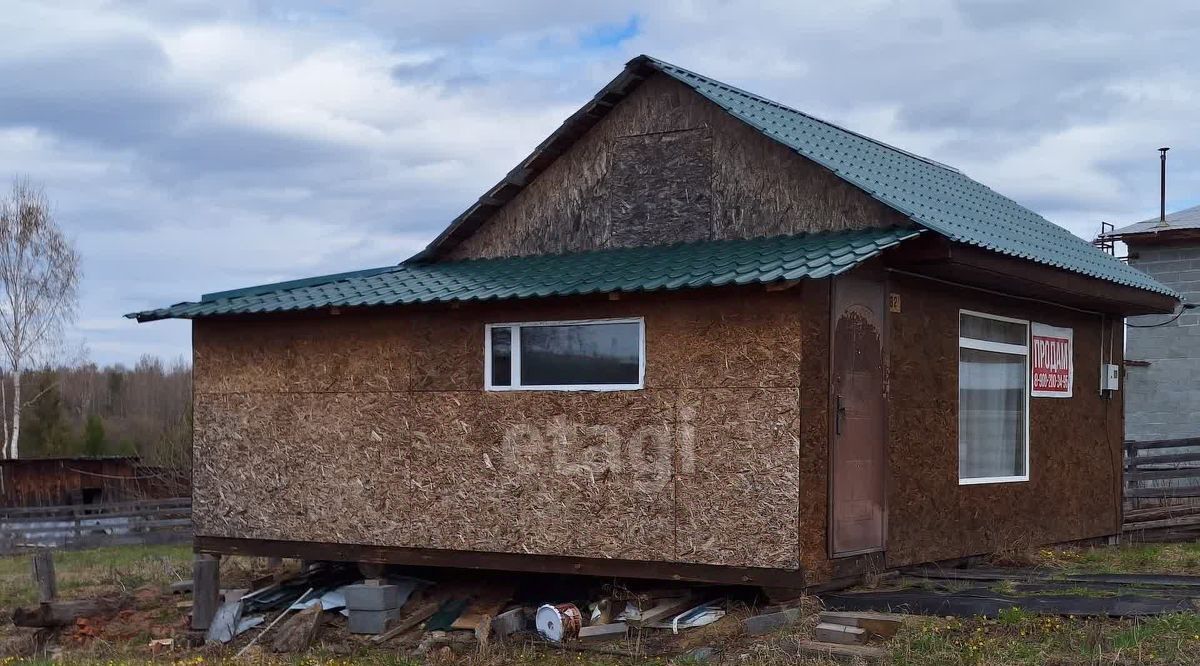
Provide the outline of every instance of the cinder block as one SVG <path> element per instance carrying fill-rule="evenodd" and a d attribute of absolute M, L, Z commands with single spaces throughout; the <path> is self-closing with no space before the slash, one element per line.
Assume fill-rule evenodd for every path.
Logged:
<path fill-rule="evenodd" d="M 788 609 L 783 611 L 746 618 L 743 623 L 745 633 L 749 635 L 759 635 L 771 632 L 794 623 L 800 619 L 801 613 L 799 609 Z"/>
<path fill-rule="evenodd" d="M 387 630 L 389 621 L 397 619 L 401 613 L 401 609 L 394 608 L 386 610 L 356 610 L 352 609 L 349 611 L 348 624 L 349 632 L 356 634 L 380 634 Z"/>
<path fill-rule="evenodd" d="M 399 587 L 395 585 L 371 585 L 357 584 L 345 587 L 344 592 L 347 608 L 351 610 L 378 611 L 393 609 L 400 606 L 399 595 Z"/>

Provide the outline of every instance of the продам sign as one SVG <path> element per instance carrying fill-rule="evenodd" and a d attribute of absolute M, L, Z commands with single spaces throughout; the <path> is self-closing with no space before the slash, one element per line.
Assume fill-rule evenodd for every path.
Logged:
<path fill-rule="evenodd" d="M 1033 323 L 1031 331 L 1032 336 L 1031 355 L 1032 376 L 1031 395 L 1035 397 L 1071 397 L 1073 381 L 1073 329 L 1048 326 L 1043 324 Z"/>

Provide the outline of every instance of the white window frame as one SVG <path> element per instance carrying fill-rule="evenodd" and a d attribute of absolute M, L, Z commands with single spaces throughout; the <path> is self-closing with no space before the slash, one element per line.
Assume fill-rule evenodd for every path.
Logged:
<path fill-rule="evenodd" d="M 640 390 L 644 388 L 645 366 L 646 355 L 644 318 L 640 317 L 624 318 L 548 321 L 531 321 L 485 324 L 484 369 L 484 385 L 486 391 L 617 391 Z M 592 324 L 627 324 L 634 323 L 638 324 L 639 345 L 638 381 L 634 383 L 622 384 L 525 385 L 520 384 L 520 332 L 522 327 L 587 325 Z M 512 373 L 510 386 L 492 385 L 492 330 L 496 328 L 510 328 L 511 351 L 510 362 Z"/>
<path fill-rule="evenodd" d="M 1030 452 L 1032 444 L 1030 440 L 1030 379 L 1031 373 L 1030 360 L 1030 320 L 1014 318 L 960 308 L 958 321 L 959 329 L 958 362 L 961 367 L 961 350 L 965 348 L 1025 356 L 1024 389 L 1024 451 L 1025 455 L 1024 466 L 1025 474 L 1016 476 L 965 478 L 959 477 L 959 485 L 972 485 L 1026 482 L 1030 481 Z M 1025 345 L 995 342 L 962 337 L 962 315 L 966 315 L 1005 322 L 1025 325 Z M 956 411 L 961 408 L 956 395 Z M 961 447 L 961 443 L 956 440 L 956 447 Z M 960 453 L 960 448 L 956 448 L 956 453 Z"/>

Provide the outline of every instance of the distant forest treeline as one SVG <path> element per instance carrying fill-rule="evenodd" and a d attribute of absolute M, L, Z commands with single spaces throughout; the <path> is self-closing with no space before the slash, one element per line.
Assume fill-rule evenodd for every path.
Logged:
<path fill-rule="evenodd" d="M 181 360 L 167 366 L 157 357 L 144 356 L 132 368 L 121 365 L 99 367 L 94 364 L 26 372 L 22 378 L 22 392 L 27 402 L 21 418 L 20 458 L 56 456 L 140 455 L 145 463 L 189 470 L 191 451 L 191 367 Z"/>

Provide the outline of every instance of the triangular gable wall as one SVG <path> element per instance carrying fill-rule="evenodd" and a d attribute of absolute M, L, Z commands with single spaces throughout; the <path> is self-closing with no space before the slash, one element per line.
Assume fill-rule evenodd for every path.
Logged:
<path fill-rule="evenodd" d="M 734 118 L 690 88 L 665 75 L 654 72 L 468 236 L 440 252 L 440 259 L 459 259 L 548 254 L 690 241 L 741 238 L 912 224 L 908 219 L 825 169 Z"/>

